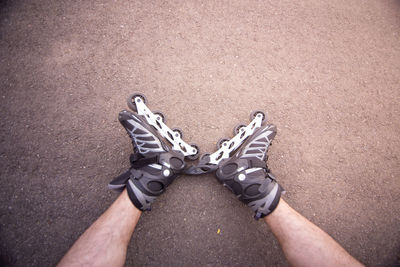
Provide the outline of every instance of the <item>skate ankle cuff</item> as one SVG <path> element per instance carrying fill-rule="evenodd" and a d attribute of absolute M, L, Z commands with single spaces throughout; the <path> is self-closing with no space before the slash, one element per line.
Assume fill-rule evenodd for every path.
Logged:
<path fill-rule="evenodd" d="M 143 192 L 133 183 L 132 179 L 130 179 L 127 185 L 127 189 L 128 195 L 130 199 L 134 206 L 140 210 L 145 211 L 150 211 L 151 209 L 151 204 L 156 198 L 156 196 L 152 196 L 148 195 Z"/>
<path fill-rule="evenodd" d="M 127 186 L 127 189 L 128 195 L 133 205 L 138 209 L 143 211 L 143 206 L 137 198 L 134 192 L 133 193 L 133 189 L 129 186 Z"/>
<path fill-rule="evenodd" d="M 276 190 L 272 190 L 270 194 L 269 194 L 262 200 L 265 200 L 263 204 L 255 211 L 255 216 L 253 217 L 257 220 L 264 217 L 269 215 L 270 214 L 275 210 L 279 203 L 282 193 L 283 192 L 285 192 L 283 188 L 283 187 L 278 184 L 276 184 Z M 250 207 L 250 202 L 249 205 Z"/>
<path fill-rule="evenodd" d="M 116 190 L 117 191 L 122 192 L 128 182 L 128 181 L 130 178 L 131 173 L 130 168 L 129 170 L 120 175 L 112 180 L 108 185 L 108 188 L 112 190 Z"/>

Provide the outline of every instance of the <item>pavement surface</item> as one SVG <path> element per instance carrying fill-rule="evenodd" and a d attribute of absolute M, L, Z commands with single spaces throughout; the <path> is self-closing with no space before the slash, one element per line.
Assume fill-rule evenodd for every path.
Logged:
<path fill-rule="evenodd" d="M 239 123 L 248 123 L 250 112 L 257 109 L 267 111 L 270 122 L 278 126 L 278 134 L 270 151 L 269 166 L 287 192 L 283 199 L 333 237 L 356 258 L 370 266 L 395 266 L 400 264 L 400 6 L 399 0 L 343 1 L 95 1 L 21 1 L 0 1 L 0 219 L 1 265 L 22 266 L 48 266 L 56 264 L 72 244 L 97 217 L 104 212 L 118 195 L 106 188 L 110 180 L 127 169 L 131 143 L 117 119 L 118 112 L 126 107 L 126 96 L 137 91 L 144 93 L 152 110 L 161 110 L 167 117 L 167 126 L 182 128 L 186 141 L 198 144 L 203 152 L 212 152 L 219 137 L 232 137 L 232 128 Z M 152 211 L 142 215 L 128 250 L 126 266 L 200 266 L 207 265 L 256 266 L 288 266 L 277 241 L 265 223 L 253 221 L 251 211 L 241 203 L 210 174 L 196 177 L 180 176 L 155 203 Z"/>

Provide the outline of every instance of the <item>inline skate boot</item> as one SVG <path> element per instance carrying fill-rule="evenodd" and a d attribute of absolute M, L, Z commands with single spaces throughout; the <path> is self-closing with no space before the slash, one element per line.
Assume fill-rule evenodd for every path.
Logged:
<path fill-rule="evenodd" d="M 188 174 L 201 174 L 216 171 L 217 180 L 232 191 L 239 199 L 250 207 L 255 213 L 255 217 L 257 220 L 271 213 L 278 205 L 283 189 L 276 181 L 267 166 L 266 162 L 268 158 L 267 153 L 269 147 L 277 132 L 276 126 L 271 124 L 263 125 L 266 120 L 265 114 L 259 110 L 251 114 L 252 121 L 248 126 L 242 125 L 236 126 L 234 130 L 235 136 L 231 139 L 221 139 L 217 144 L 217 151 L 211 154 L 205 154 L 200 157 L 200 161 L 197 165 L 189 168 L 185 171 Z"/>
<path fill-rule="evenodd" d="M 125 129 L 132 140 L 133 148 L 133 152 L 130 157 L 131 168 L 126 172 L 119 176 L 109 183 L 109 189 L 122 190 L 126 187 L 131 200 L 136 207 L 141 210 L 151 210 L 151 204 L 157 196 L 164 192 L 166 188 L 176 177 L 180 173 L 185 169 L 185 158 L 195 160 L 199 154 L 199 148 L 195 145 L 190 145 L 182 140 L 183 135 L 181 130 L 176 128 L 172 129 L 165 125 L 165 116 L 161 113 L 153 113 L 146 105 L 146 98 L 141 94 L 133 94 L 128 99 L 128 106 L 133 112 L 124 110 L 119 113 L 119 121 Z"/>

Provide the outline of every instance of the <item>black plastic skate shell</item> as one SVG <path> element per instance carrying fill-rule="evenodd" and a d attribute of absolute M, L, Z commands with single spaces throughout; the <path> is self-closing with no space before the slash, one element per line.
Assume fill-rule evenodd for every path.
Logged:
<path fill-rule="evenodd" d="M 126 188 L 130 199 L 135 207 L 143 211 L 150 210 L 154 200 L 165 191 L 167 186 L 184 170 L 186 166 L 185 157 L 189 159 L 197 159 L 199 152 L 197 145 L 189 145 L 182 140 L 182 131 L 178 129 L 171 130 L 165 123 L 165 116 L 161 113 L 153 113 L 146 105 L 146 98 L 141 94 L 134 94 L 128 98 L 128 105 L 133 111 L 124 110 L 119 113 L 118 119 L 127 132 L 131 139 L 133 146 L 133 152 L 130 157 L 130 161 L 131 165 L 129 170 L 112 180 L 109 184 L 109 188 L 120 191 Z"/>
<path fill-rule="evenodd" d="M 181 152 L 187 159 L 192 160 L 196 160 L 199 156 L 199 147 L 195 144 L 187 144 L 183 139 L 183 132 L 179 128 L 175 128 L 171 129 L 165 124 L 165 115 L 160 112 L 153 112 L 146 106 L 147 98 L 142 94 L 138 93 L 134 93 L 128 98 L 127 103 L 129 108 L 136 113 L 144 118 L 149 125 L 153 127 L 158 134 L 166 140 L 171 146 L 172 150 Z"/>
<path fill-rule="evenodd" d="M 268 152 L 270 146 L 277 133 L 277 127 L 272 124 L 266 124 L 257 129 L 231 157 L 223 160 L 218 164 L 218 168 L 216 174 L 218 181 L 233 192 L 240 200 L 251 208 L 255 213 L 255 218 L 258 219 L 268 215 L 275 209 L 279 201 L 283 189 L 276 181 L 267 166 Z"/>
<path fill-rule="evenodd" d="M 209 173 L 215 171 L 222 160 L 227 159 L 233 155 L 245 142 L 249 137 L 253 135 L 255 131 L 261 127 L 267 119 L 265 113 L 257 110 L 252 112 L 250 116 L 251 121 L 247 126 L 242 124 L 238 125 L 234 128 L 234 132 L 235 136 L 230 139 L 220 139 L 217 143 L 217 151 L 211 154 L 207 153 L 200 156 L 199 162 L 195 165 L 190 167 L 185 170 L 185 174 L 194 175 Z"/>

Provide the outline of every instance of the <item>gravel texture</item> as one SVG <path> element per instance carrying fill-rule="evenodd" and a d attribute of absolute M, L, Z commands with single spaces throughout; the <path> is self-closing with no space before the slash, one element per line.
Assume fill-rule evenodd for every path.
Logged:
<path fill-rule="evenodd" d="M 203 152 L 212 152 L 219 137 L 232 137 L 232 128 L 239 123 L 248 123 L 250 112 L 257 109 L 267 111 L 270 122 L 278 126 L 278 134 L 270 151 L 269 166 L 287 191 L 284 200 L 332 236 L 360 261 L 370 266 L 399 266 L 400 236 L 400 5 L 399 0 L 343 1 L 121 1 L 9 1 L 0 1 L 0 223 L 1 265 L 30 266 L 50 266 L 56 264 L 77 238 L 118 196 L 107 189 L 107 182 L 127 169 L 131 148 L 130 141 L 117 119 L 118 112 L 126 107 L 125 99 L 132 92 L 139 91 L 146 94 L 151 110 L 161 110 L 167 117 L 169 126 L 182 128 L 186 141 L 197 143 Z M 251 211 L 242 204 L 210 174 L 196 177 L 180 176 L 155 203 L 152 211 L 142 215 L 129 247 L 126 266 L 202 266 L 206 265 L 255 266 L 287 266 L 286 261 L 277 241 L 265 223 L 253 221 Z"/>

